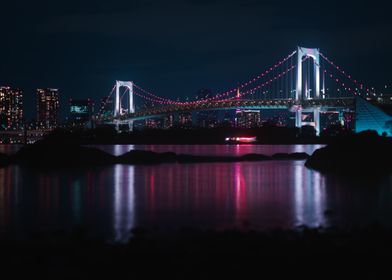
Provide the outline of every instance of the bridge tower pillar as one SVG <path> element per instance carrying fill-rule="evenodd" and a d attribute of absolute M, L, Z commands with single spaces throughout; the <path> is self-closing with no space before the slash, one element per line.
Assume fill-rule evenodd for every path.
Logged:
<path fill-rule="evenodd" d="M 124 87 L 128 88 L 128 94 L 129 98 L 128 107 L 128 113 L 134 113 L 135 111 L 134 103 L 133 98 L 133 82 L 127 81 L 116 81 L 116 89 L 114 106 L 114 117 L 117 118 L 122 115 L 122 106 L 120 92 L 120 87 Z"/>
<path fill-rule="evenodd" d="M 132 132 L 133 130 L 133 125 L 134 121 L 132 120 L 131 119 L 128 123 L 129 132 Z"/>
<path fill-rule="evenodd" d="M 298 109 L 295 111 L 296 115 L 296 119 L 295 124 L 296 122 L 296 127 L 300 128 L 302 125 L 302 109 L 298 108 L 300 109 Z"/>
<path fill-rule="evenodd" d="M 314 107 L 316 108 L 303 109 L 301 108 L 296 110 L 296 127 L 300 128 L 304 125 L 311 125 L 315 128 L 317 137 L 320 133 L 320 108 L 318 107 Z M 311 122 L 307 122 L 303 120 L 303 112 L 310 113 L 314 114 L 313 115 L 313 121 Z"/>
<path fill-rule="evenodd" d="M 316 131 L 316 135 L 319 136 L 320 134 L 320 108 L 318 107 L 316 108 L 314 108 L 313 111 L 314 117 L 314 121 L 315 125 L 314 126 Z"/>
<path fill-rule="evenodd" d="M 314 85 L 315 87 L 313 91 L 314 92 L 313 97 L 305 91 L 305 99 L 320 98 L 320 56 L 319 49 L 315 48 L 308 48 L 298 47 L 297 54 L 297 70 L 296 93 L 296 100 L 299 101 L 303 99 L 302 84 L 303 86 L 302 67 L 302 61 L 303 57 L 308 57 L 312 58 L 313 62 L 314 74 Z"/>
<path fill-rule="evenodd" d="M 297 54 L 297 65 L 296 98 L 295 96 L 297 102 L 302 102 L 300 101 L 316 98 L 320 98 L 320 54 L 319 49 L 315 48 L 308 48 L 298 47 Z M 302 62 L 303 57 L 311 57 L 313 64 L 314 77 L 314 81 L 313 96 L 307 91 L 304 95 L 302 87 L 303 87 Z M 319 135 L 320 131 L 320 108 L 312 108 L 311 111 L 313 114 L 314 122 L 312 122 L 315 128 L 317 135 Z M 303 124 L 308 124 L 303 122 L 302 117 L 303 108 L 300 105 L 296 112 L 296 127 L 301 128 Z M 325 96 L 323 91 L 323 93 L 323 99 Z"/>

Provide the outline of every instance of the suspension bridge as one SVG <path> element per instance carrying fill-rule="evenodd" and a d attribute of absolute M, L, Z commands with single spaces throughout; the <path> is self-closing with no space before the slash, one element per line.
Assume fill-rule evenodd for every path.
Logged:
<path fill-rule="evenodd" d="M 250 80 L 228 90 L 201 99 L 186 101 L 165 98 L 153 93 L 130 81 L 116 81 L 105 102 L 112 100 L 113 110 L 110 115 L 104 115 L 100 112 L 101 121 L 116 125 L 128 125 L 132 131 L 134 121 L 158 118 L 174 113 L 212 110 L 247 109 L 263 110 L 278 109 L 288 109 L 295 115 L 295 125 L 300 128 L 305 125 L 313 125 L 318 135 L 320 131 L 320 113 L 331 111 L 339 112 L 341 118 L 342 113 L 347 111 L 355 112 L 355 132 L 372 129 L 380 133 L 392 134 L 391 128 L 392 118 L 366 101 L 365 97 L 373 94 L 371 88 L 353 78 L 351 74 L 344 70 L 316 48 L 310 48 L 298 47 L 298 48 Z M 135 106 L 137 98 L 150 105 L 142 107 Z M 105 108 L 106 104 L 102 104 L 101 111 Z"/>

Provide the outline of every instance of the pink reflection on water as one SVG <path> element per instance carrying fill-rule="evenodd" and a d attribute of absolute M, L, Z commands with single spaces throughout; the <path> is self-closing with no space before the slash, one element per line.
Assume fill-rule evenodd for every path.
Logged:
<path fill-rule="evenodd" d="M 247 196 L 246 184 L 244 176 L 241 169 L 241 164 L 237 162 L 234 166 L 235 171 L 234 172 L 235 180 L 235 194 L 234 192 L 235 198 L 235 224 L 239 224 L 244 220 L 242 220 L 245 215 L 246 211 L 246 194 Z"/>
<path fill-rule="evenodd" d="M 319 226 L 327 223 L 324 214 L 326 206 L 326 194 L 324 177 L 303 167 L 303 162 L 293 163 L 289 161 L 278 161 L 261 163 L 248 162 L 236 163 L 190 164 L 179 165 L 177 164 L 136 167 L 137 172 L 146 172 L 150 175 L 145 177 L 145 187 L 137 187 L 139 207 L 138 221 L 139 225 L 181 226 L 186 225 L 201 227 L 225 228 L 234 226 L 239 227 L 247 225 L 257 228 L 272 228 L 277 227 L 290 228 L 297 225 Z"/>
<path fill-rule="evenodd" d="M 8 168 L 4 169 L 5 168 L 1 168 L 0 171 L 0 228 L 2 228 L 9 223 L 13 213 L 12 214 L 12 209 L 11 204 L 13 191 L 12 186 L 12 169 Z"/>

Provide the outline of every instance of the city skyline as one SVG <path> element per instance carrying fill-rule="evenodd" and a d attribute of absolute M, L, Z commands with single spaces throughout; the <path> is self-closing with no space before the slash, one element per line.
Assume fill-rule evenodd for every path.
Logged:
<path fill-rule="evenodd" d="M 391 58 L 387 55 L 391 45 L 391 39 L 388 32 L 391 27 L 391 20 L 387 13 L 387 3 L 363 2 L 359 4 L 353 1 L 339 2 L 333 1 L 322 7 L 312 2 L 314 13 L 304 13 L 300 6 L 285 0 L 277 4 L 255 1 L 218 1 L 213 3 L 209 1 L 173 1 L 164 5 L 162 1 L 114 1 L 117 3 L 91 5 L 87 2 L 50 3 L 46 0 L 36 3 L 7 3 L 2 5 L 6 12 L 0 21 L 3 34 L 7 39 L 0 47 L 2 62 L 0 69 L 0 84 L 24 89 L 26 104 L 33 104 L 35 88 L 41 86 L 59 88 L 62 93 L 60 98 L 64 102 L 70 98 L 91 98 L 97 100 L 106 96 L 115 80 L 133 80 L 164 97 L 182 97 L 191 96 L 200 88 L 211 88 L 213 92 L 221 91 L 249 78 L 250 74 L 257 73 L 274 62 L 271 58 L 276 58 L 299 45 L 312 47 L 317 46 L 343 65 L 352 70 L 353 75 L 375 87 L 380 88 L 389 83 Z M 25 112 L 27 116 L 33 116 L 33 109 L 28 107 Z M 14 18 L 19 19 L 10 24 L 5 24 Z M 147 19 L 154 15 L 154 24 Z M 304 1 L 303 8 L 311 2 Z M 373 59 L 376 52 L 378 59 Z"/>
<path fill-rule="evenodd" d="M 387 273 L 392 241 L 392 31 L 391 0 L 331 0 L 327 1 L 257 0 L 18 0 L 0 2 L 0 242 L 3 279 L 257 279 L 286 279 L 296 277 L 303 279 L 381 279 Z"/>

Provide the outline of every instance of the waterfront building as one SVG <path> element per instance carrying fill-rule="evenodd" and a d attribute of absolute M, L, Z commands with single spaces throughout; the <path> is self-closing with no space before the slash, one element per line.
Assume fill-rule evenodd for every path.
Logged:
<path fill-rule="evenodd" d="M 80 100 L 70 99 L 69 103 L 70 107 L 69 116 L 69 120 L 72 125 L 81 125 L 91 121 L 93 113 L 94 113 L 94 104 L 92 100 L 90 99 L 86 99 Z"/>
<path fill-rule="evenodd" d="M 197 112 L 197 123 L 198 127 L 205 128 L 213 128 L 218 126 L 218 112 L 214 111 L 199 111 L 201 112 Z"/>
<path fill-rule="evenodd" d="M 181 112 L 183 113 L 179 113 L 179 127 L 184 128 L 191 128 L 192 126 L 192 113 L 190 112 Z"/>
<path fill-rule="evenodd" d="M 22 90 L 9 87 L 0 87 L 0 125 L 2 130 L 18 130 L 23 128 L 23 94 Z"/>
<path fill-rule="evenodd" d="M 37 118 L 38 126 L 44 128 L 52 129 L 58 127 L 59 111 L 59 96 L 58 89 L 48 88 L 44 89 L 36 89 L 37 99 Z"/>
<path fill-rule="evenodd" d="M 166 115 L 163 120 L 163 128 L 165 129 L 169 129 L 174 127 L 174 117 L 171 113 L 170 115 Z"/>
<path fill-rule="evenodd" d="M 223 127 L 233 127 L 235 116 L 234 117 L 234 113 L 231 109 L 230 111 L 225 111 L 223 115 L 223 119 L 220 125 Z"/>
<path fill-rule="evenodd" d="M 260 110 L 237 110 L 236 113 L 236 126 L 242 128 L 249 128 L 258 127 L 260 124 L 260 119 L 261 113 L 260 115 Z"/>
<path fill-rule="evenodd" d="M 162 128 L 162 120 L 160 119 L 146 119 L 145 122 L 145 127 L 151 129 L 158 129 Z"/>

